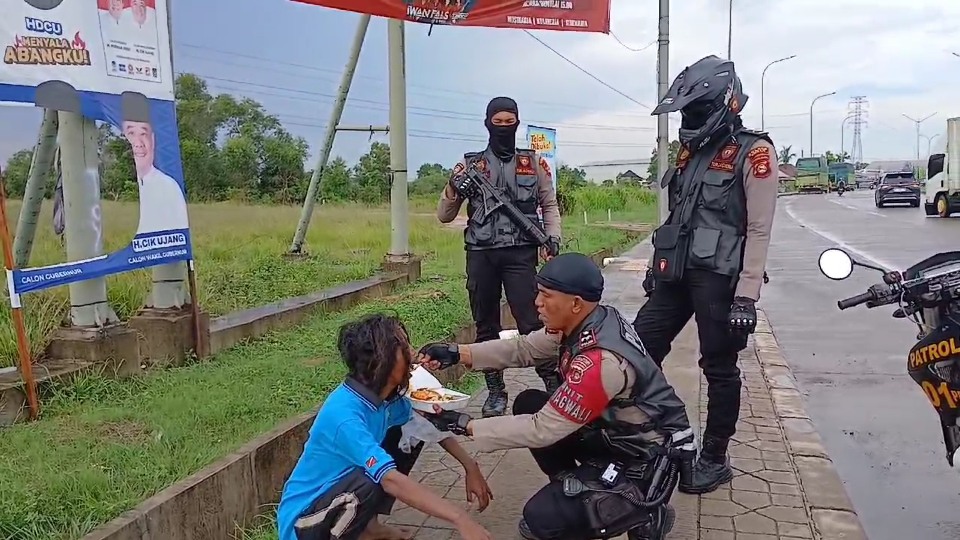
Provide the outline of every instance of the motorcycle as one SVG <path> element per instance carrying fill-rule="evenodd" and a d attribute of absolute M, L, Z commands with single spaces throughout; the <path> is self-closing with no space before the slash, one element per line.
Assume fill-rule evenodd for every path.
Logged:
<path fill-rule="evenodd" d="M 839 183 L 841 184 L 838 184 L 836 189 L 838 196 L 842 197 L 845 190 L 844 183 Z"/>
<path fill-rule="evenodd" d="M 883 273 L 882 282 L 871 286 L 866 292 L 837 302 L 838 308 L 842 310 L 865 304 L 867 308 L 897 304 L 892 317 L 912 320 L 918 327 L 917 343 L 909 350 L 907 365 L 908 373 L 924 392 L 940 418 L 948 465 L 954 466 L 955 454 L 960 447 L 960 251 L 938 253 L 903 271 L 892 271 L 855 260 L 842 249 L 832 248 L 822 252 L 819 258 L 820 271 L 828 278 L 834 280 L 848 279 L 856 265 Z"/>

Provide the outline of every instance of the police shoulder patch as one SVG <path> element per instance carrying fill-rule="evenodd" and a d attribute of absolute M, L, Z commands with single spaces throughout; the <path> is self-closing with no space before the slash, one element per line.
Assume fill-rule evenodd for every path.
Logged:
<path fill-rule="evenodd" d="M 766 145 L 762 145 L 754 148 L 748 153 L 748 158 L 750 162 L 750 172 L 755 178 L 764 179 L 770 177 L 774 168 L 771 161 L 771 154 L 770 147 Z"/>
<path fill-rule="evenodd" d="M 588 329 L 583 331 L 582 331 L 578 339 L 579 343 L 579 348 L 582 350 L 587 350 L 596 347 L 598 344 L 596 333 L 593 329 Z"/>

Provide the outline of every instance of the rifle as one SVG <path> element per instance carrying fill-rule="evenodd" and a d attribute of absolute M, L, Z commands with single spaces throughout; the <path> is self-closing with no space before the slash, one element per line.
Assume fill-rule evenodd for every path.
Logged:
<path fill-rule="evenodd" d="M 535 223 L 518 209 L 498 188 L 490 184 L 476 168 L 474 164 L 466 168 L 459 179 L 454 178 L 454 188 L 462 195 L 470 199 L 476 209 L 471 219 L 479 225 L 486 221 L 488 217 L 496 211 L 502 209 L 508 218 L 525 234 L 539 245 L 546 247 L 550 256 L 556 256 L 559 252 L 560 245 L 555 238 L 547 236 L 545 232 Z"/>

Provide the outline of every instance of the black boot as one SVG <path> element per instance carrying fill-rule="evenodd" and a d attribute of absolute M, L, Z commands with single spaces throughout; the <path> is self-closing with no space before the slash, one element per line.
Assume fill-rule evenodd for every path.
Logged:
<path fill-rule="evenodd" d="M 518 525 L 518 530 L 519 534 L 523 539 L 528 540 L 539 540 L 530 530 L 525 520 L 526 519 L 521 518 Z"/>
<path fill-rule="evenodd" d="M 505 386 L 505 383 L 502 371 L 485 371 L 484 376 L 488 392 L 488 396 L 482 407 L 482 417 L 503 416 L 507 406 L 508 397 Z"/>
<path fill-rule="evenodd" d="M 702 494 L 714 491 L 721 485 L 732 480 L 733 474 L 727 454 L 728 440 L 705 437 L 700 455 L 689 477 L 681 476 L 679 490 L 684 493 L 691 494 Z"/>
<path fill-rule="evenodd" d="M 627 536 L 628 540 L 665 540 L 675 524 L 676 514 L 675 510 L 668 504 L 664 504 L 654 509 L 650 510 L 650 522 L 635 529 L 628 531 Z"/>

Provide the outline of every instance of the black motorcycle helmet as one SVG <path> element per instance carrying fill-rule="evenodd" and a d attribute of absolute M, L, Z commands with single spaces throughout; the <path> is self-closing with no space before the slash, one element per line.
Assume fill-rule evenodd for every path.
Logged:
<path fill-rule="evenodd" d="M 699 149 L 720 132 L 730 131 L 749 97 L 743 93 L 741 81 L 734 71 L 734 62 L 710 55 L 685 68 L 674 81 L 665 96 L 651 114 L 656 115 L 680 111 L 682 116 L 679 138 L 682 144 L 694 151 Z"/>

